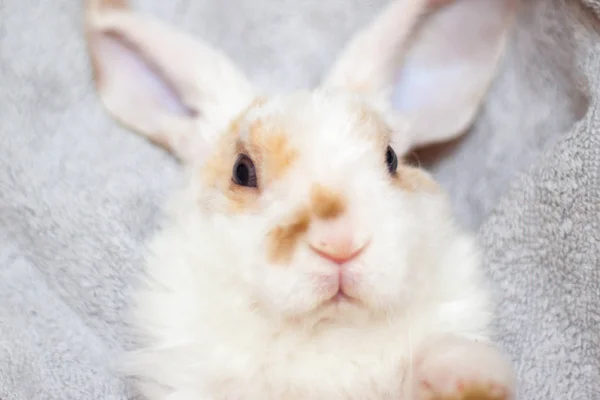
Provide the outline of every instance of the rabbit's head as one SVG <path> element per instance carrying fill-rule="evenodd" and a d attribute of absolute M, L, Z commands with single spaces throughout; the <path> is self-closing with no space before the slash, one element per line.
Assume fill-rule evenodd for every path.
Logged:
<path fill-rule="evenodd" d="M 404 165 L 401 158 L 411 146 L 453 138 L 470 125 L 492 78 L 501 53 L 512 4 L 509 0 L 460 0 L 439 10 L 428 10 L 427 0 L 393 0 L 370 25 L 355 35 L 318 89 L 269 96 L 257 91 L 239 70 L 221 53 L 150 18 L 133 13 L 120 1 L 91 2 L 87 11 L 87 34 L 97 87 L 104 105 L 116 119 L 177 155 L 191 170 L 188 205 L 180 210 L 182 224 L 192 226 L 183 240 L 199 253 L 197 270 L 210 269 L 224 280 L 233 281 L 261 309 L 291 318 L 309 314 L 355 318 L 375 314 L 387 315 L 405 305 L 424 271 L 434 268 L 440 258 L 460 254 L 460 237 L 456 237 L 444 193 L 425 171 Z"/>

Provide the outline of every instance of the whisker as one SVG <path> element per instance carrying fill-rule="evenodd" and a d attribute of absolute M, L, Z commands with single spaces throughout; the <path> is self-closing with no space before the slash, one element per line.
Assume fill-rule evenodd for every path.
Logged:
<path fill-rule="evenodd" d="M 422 166 L 421 160 L 420 160 L 417 152 L 415 151 L 411 151 L 410 154 L 416 161 L 417 163 L 417 167 L 421 168 Z"/>

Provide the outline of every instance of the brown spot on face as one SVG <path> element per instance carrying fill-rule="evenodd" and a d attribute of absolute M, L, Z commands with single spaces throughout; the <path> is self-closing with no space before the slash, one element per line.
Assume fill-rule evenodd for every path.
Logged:
<path fill-rule="evenodd" d="M 253 102 L 247 107 L 235 118 L 231 122 L 228 129 L 222 134 L 217 143 L 215 150 L 209 157 L 205 163 L 201 171 L 201 178 L 206 186 L 220 191 L 224 194 L 228 201 L 228 210 L 235 213 L 244 211 L 250 209 L 255 202 L 258 196 L 258 191 L 254 188 L 241 187 L 232 182 L 232 178 L 233 168 L 239 152 L 246 152 L 244 147 L 240 145 L 239 137 L 241 128 L 242 121 L 250 110 L 257 105 Z"/>
<path fill-rule="evenodd" d="M 261 167 L 261 174 L 264 180 L 269 181 L 279 179 L 284 176 L 298 156 L 297 150 L 290 145 L 288 137 L 285 132 L 276 122 L 267 120 L 257 120 L 249 127 L 249 146 L 254 154 L 260 159 Z"/>
<path fill-rule="evenodd" d="M 440 186 L 426 173 L 419 168 L 412 167 L 404 165 L 400 165 L 393 179 L 396 186 L 403 190 L 411 192 L 439 193 L 441 190 Z"/>
<path fill-rule="evenodd" d="M 206 161 L 201 171 L 201 178 L 206 186 L 217 190 L 223 193 L 228 202 L 228 211 L 236 213 L 249 210 L 255 203 L 259 193 L 256 188 L 242 187 L 234 183 L 232 179 L 233 170 L 237 157 L 240 152 L 245 152 L 238 144 L 238 131 L 228 130 L 220 139 L 215 150 Z"/>
<path fill-rule="evenodd" d="M 229 201 L 229 210 L 233 212 L 241 212 L 249 210 L 256 201 L 259 195 L 261 187 L 276 179 L 280 179 L 287 171 L 299 154 L 290 144 L 285 132 L 276 122 L 268 119 L 260 119 L 252 122 L 248 125 L 243 122 L 251 110 L 264 104 L 267 100 L 261 97 L 254 100 L 245 110 L 232 120 L 227 131 L 223 133 L 213 154 L 209 158 L 202 169 L 202 178 L 207 186 L 218 189 L 223 192 Z M 233 168 L 238 155 L 244 153 L 253 161 L 256 170 L 258 183 L 258 188 L 252 188 L 242 187 L 232 182 Z M 248 133 L 246 141 L 245 136 L 240 133 Z"/>
<path fill-rule="evenodd" d="M 310 212 L 305 209 L 297 213 L 290 222 L 282 226 L 278 226 L 269 233 L 267 237 L 268 250 L 268 258 L 272 263 L 279 264 L 289 262 L 292 256 L 300 237 L 307 231 L 310 224 Z"/>
<path fill-rule="evenodd" d="M 325 219 L 333 219 L 341 215 L 346 209 L 346 204 L 343 197 L 331 190 L 320 185 L 316 185 L 312 187 L 311 196 L 311 204 L 313 212 L 318 218 Z"/>
<path fill-rule="evenodd" d="M 279 179 L 288 171 L 293 162 L 297 159 L 298 155 L 297 151 L 289 146 L 287 138 L 280 134 L 278 135 L 273 135 L 266 139 L 263 144 L 263 148 L 266 153 L 264 166 L 271 179 Z"/>

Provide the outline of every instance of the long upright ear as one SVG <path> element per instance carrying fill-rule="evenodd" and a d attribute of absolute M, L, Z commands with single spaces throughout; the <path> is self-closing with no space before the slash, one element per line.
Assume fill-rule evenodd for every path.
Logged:
<path fill-rule="evenodd" d="M 455 138 L 467 130 L 473 122 L 494 77 L 500 60 L 503 54 L 517 0 L 394 0 L 371 24 L 357 33 L 340 55 L 323 84 L 361 91 L 380 101 L 382 100 L 407 121 L 408 131 L 401 132 L 402 152 L 408 148 Z"/>
<path fill-rule="evenodd" d="M 149 17 L 133 13 L 128 8 L 125 0 L 86 0 L 86 37 L 93 67 L 95 84 L 103 104 L 110 114 L 124 125 L 163 147 L 185 162 L 201 157 L 216 134 L 242 109 L 254 98 L 254 89 L 246 78 L 225 55 L 210 47 Z"/>

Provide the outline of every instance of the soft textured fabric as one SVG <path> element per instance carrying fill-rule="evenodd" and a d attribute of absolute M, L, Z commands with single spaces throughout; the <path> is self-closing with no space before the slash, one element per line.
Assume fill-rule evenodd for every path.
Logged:
<path fill-rule="evenodd" d="M 0 396 L 2 400 L 130 399 L 135 396 L 115 368 L 121 350 L 130 344 L 126 322 L 126 305 L 143 260 L 144 244 L 156 226 L 165 197 L 179 181 L 179 165 L 160 149 L 114 124 L 102 108 L 93 88 L 82 35 L 82 3 L 76 0 L 1 0 L 0 5 Z M 498 338 L 515 363 L 520 379 L 519 400 L 572 400 L 600 398 L 600 113 L 598 101 L 600 92 L 600 1 L 522 0 L 506 58 L 473 130 L 458 142 L 417 154 L 418 159 L 448 189 L 461 222 L 478 232 L 485 250 L 487 270 L 498 291 Z M 158 16 L 224 49 L 257 83 L 271 89 L 283 90 L 315 84 L 350 34 L 371 18 L 386 0 L 226 0 L 163 1 L 139 0 L 133 6 Z"/>

